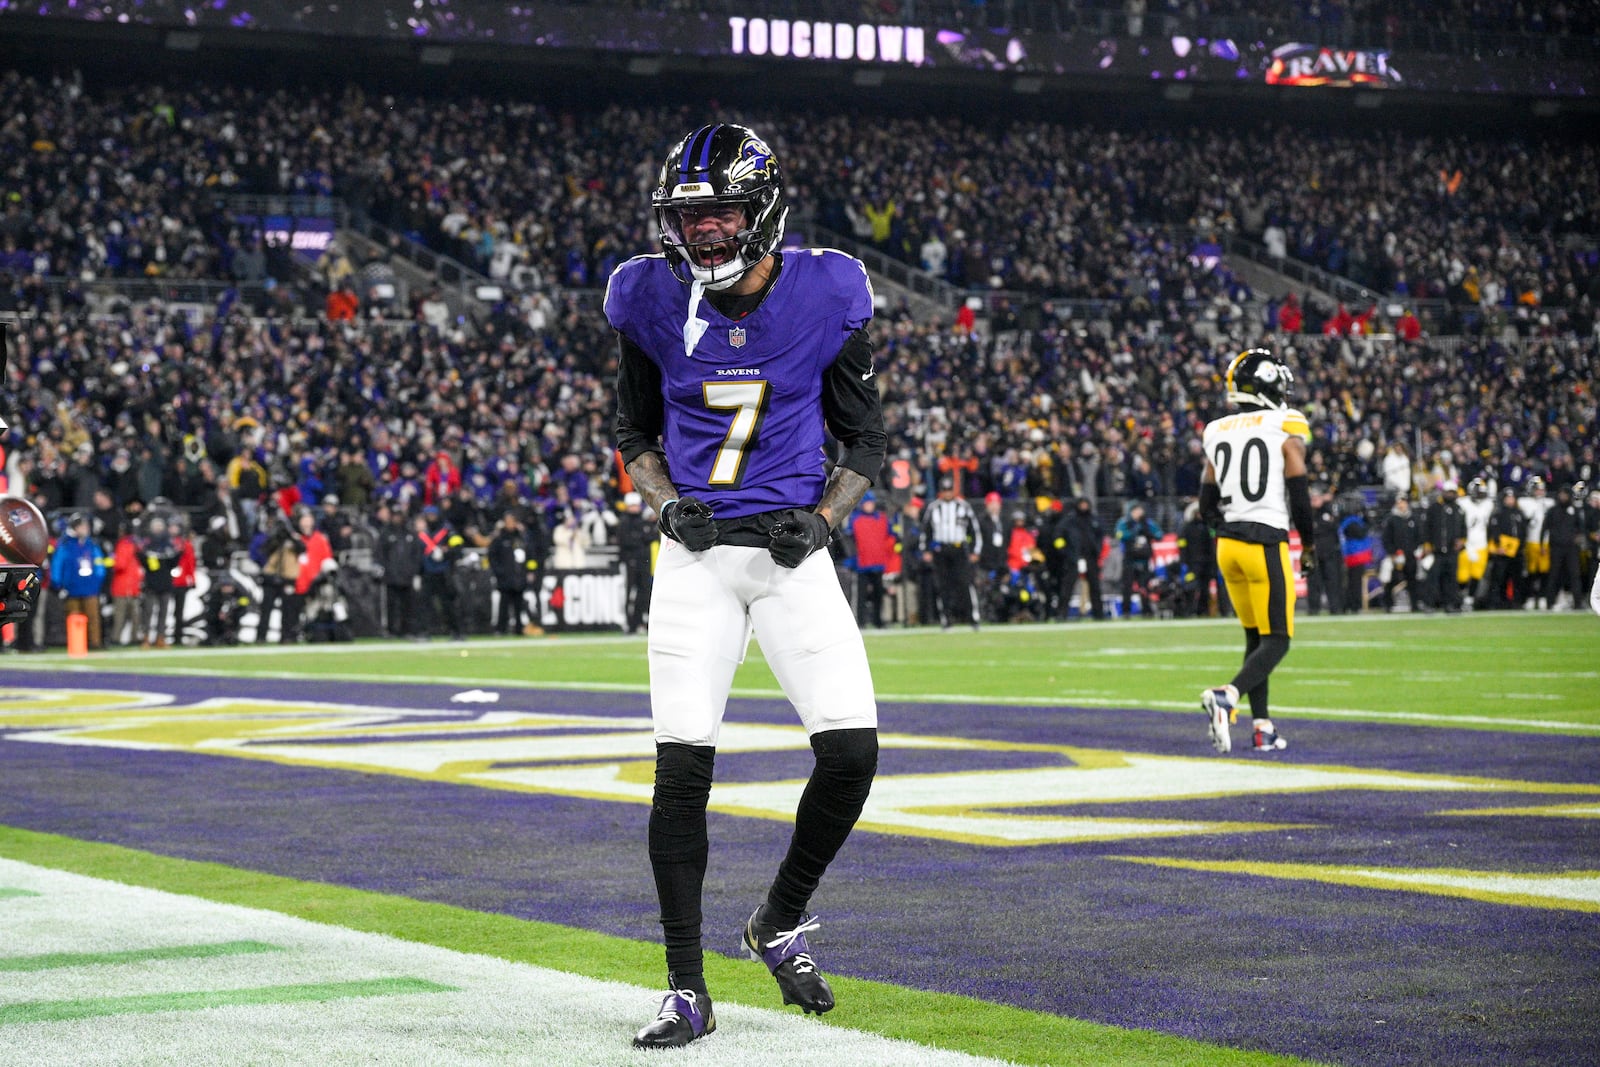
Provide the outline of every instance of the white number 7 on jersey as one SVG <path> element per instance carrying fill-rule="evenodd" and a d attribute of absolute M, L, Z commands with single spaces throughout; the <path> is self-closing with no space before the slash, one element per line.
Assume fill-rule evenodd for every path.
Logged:
<path fill-rule="evenodd" d="M 734 411 L 733 418 L 708 479 L 709 485 L 735 485 L 739 482 L 748 450 L 755 442 L 765 413 L 768 396 L 768 383 L 764 381 L 745 381 L 741 382 L 703 382 L 703 399 L 707 409 Z"/>

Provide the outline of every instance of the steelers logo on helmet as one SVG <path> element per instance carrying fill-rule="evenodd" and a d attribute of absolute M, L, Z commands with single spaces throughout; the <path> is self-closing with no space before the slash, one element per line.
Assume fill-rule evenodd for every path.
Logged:
<path fill-rule="evenodd" d="M 1257 348 L 1240 352 L 1230 363 L 1225 376 L 1225 382 L 1228 400 L 1236 404 L 1286 409 L 1295 378 L 1289 367 L 1278 360 L 1269 350 Z"/>
<path fill-rule="evenodd" d="M 732 124 L 713 124 L 696 129 L 673 148 L 662 166 L 652 201 L 663 251 L 675 276 L 685 283 L 697 283 L 713 291 L 729 288 L 781 244 L 787 213 L 781 169 L 771 148 L 750 128 Z"/>

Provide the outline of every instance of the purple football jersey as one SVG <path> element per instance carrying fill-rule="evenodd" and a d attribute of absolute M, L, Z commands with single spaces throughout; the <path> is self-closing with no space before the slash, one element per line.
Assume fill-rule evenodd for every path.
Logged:
<path fill-rule="evenodd" d="M 685 285 L 672 275 L 662 255 L 639 256 L 620 265 L 612 274 L 605 297 L 605 313 L 612 326 L 639 347 L 660 368 L 664 398 L 663 444 L 672 478 L 680 494 L 702 498 L 719 516 L 732 518 L 789 507 L 814 507 L 820 499 L 825 479 L 824 422 L 821 395 L 824 374 L 849 336 L 870 321 L 873 309 L 871 287 L 861 261 L 834 249 L 785 251 L 780 275 L 759 307 L 741 320 L 730 320 L 714 308 L 698 285 Z"/>

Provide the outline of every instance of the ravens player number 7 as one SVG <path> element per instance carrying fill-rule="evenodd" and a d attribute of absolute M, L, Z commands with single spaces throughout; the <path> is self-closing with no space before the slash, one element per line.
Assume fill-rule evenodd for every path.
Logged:
<path fill-rule="evenodd" d="M 1293 634 L 1295 596 L 1288 544 L 1291 521 L 1301 539 L 1303 571 L 1316 565 L 1313 550 L 1314 515 L 1310 501 L 1304 452 L 1311 433 L 1305 416 L 1288 405 L 1294 381 L 1293 371 L 1266 349 L 1251 349 L 1234 356 L 1225 373 L 1227 400 L 1240 410 L 1208 423 L 1201 436 L 1206 459 L 1199 501 L 1201 514 L 1217 532 L 1217 564 L 1245 632 L 1246 650 L 1241 668 L 1227 685 L 1206 689 L 1201 697 L 1214 749 L 1228 752 L 1240 694 L 1248 696 L 1254 721 L 1253 749 L 1270 752 L 1287 746 L 1273 724 L 1268 707 L 1268 677 L 1287 653 Z"/>
<path fill-rule="evenodd" d="M 849 516 L 883 465 L 886 440 L 867 331 L 874 304 L 865 269 L 855 258 L 829 249 L 781 249 L 787 211 L 782 170 L 772 149 L 752 129 L 715 123 L 693 131 L 669 152 L 652 197 L 662 250 L 620 264 L 608 283 L 604 311 L 619 337 L 616 437 L 626 471 L 657 516 L 663 537 L 648 620 L 648 655 L 656 766 L 647 846 L 661 907 L 669 986 L 657 1015 L 633 1040 L 637 1047 L 683 1046 L 716 1029 L 702 962 L 702 889 L 707 866 L 707 805 L 727 697 L 752 633 L 806 730 L 816 762 L 797 809 L 791 844 L 767 892 L 739 934 L 748 951 L 768 966 L 786 1003 L 820 1015 L 835 1004 L 806 939 L 818 923 L 806 912 L 811 896 L 860 815 L 877 767 L 877 709 L 864 645 L 825 548 L 833 530 Z M 844 446 L 831 471 L 824 450 L 825 428 Z"/>

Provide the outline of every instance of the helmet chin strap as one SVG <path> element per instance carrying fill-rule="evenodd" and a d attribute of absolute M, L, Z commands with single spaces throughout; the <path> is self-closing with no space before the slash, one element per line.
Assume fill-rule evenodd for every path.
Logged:
<path fill-rule="evenodd" d="M 1233 392 L 1228 394 L 1228 399 L 1237 406 L 1270 409 L 1277 409 L 1279 405 L 1252 394 Z"/>
<path fill-rule="evenodd" d="M 705 288 L 711 291 L 720 292 L 730 288 L 742 278 L 749 270 L 747 266 L 734 275 L 725 279 L 703 283 Z"/>
<path fill-rule="evenodd" d="M 691 274 L 697 284 L 710 291 L 719 292 L 731 287 L 747 274 L 757 264 L 747 261 L 741 251 L 732 261 L 719 267 L 707 268 L 698 266 L 690 260 L 688 264 Z M 723 269 L 734 266 L 738 265 L 732 274 L 724 278 L 718 276 Z"/>
<path fill-rule="evenodd" d="M 695 349 L 699 341 L 709 327 L 709 323 L 697 316 L 705 287 L 701 282 L 696 281 L 691 284 L 689 301 L 683 333 L 686 358 L 693 358 Z"/>
<path fill-rule="evenodd" d="M 743 227 L 729 239 L 736 250 L 734 256 L 726 263 L 713 267 L 702 267 L 696 264 L 691 251 L 684 257 L 694 281 L 710 291 L 719 292 L 727 289 L 736 283 L 760 262 L 762 256 L 752 260 L 747 257 L 745 251 L 752 237 L 752 231 Z M 725 277 L 720 276 L 723 270 L 732 269 L 732 273 Z"/>

